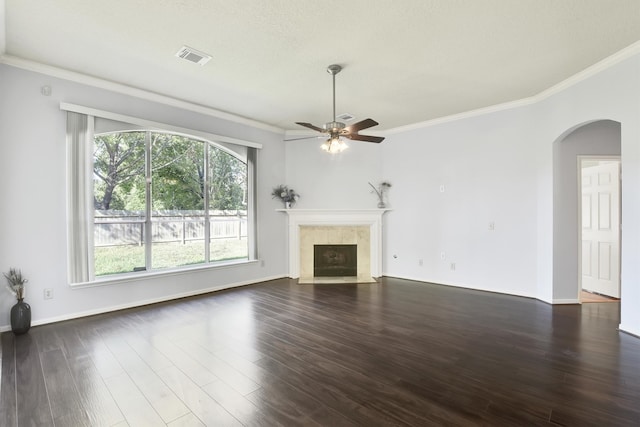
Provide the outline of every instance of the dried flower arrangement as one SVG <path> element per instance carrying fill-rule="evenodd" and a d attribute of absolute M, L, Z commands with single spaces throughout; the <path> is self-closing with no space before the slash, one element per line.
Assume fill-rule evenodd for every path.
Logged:
<path fill-rule="evenodd" d="M 301 196 L 293 190 L 289 188 L 285 185 L 279 185 L 273 189 L 272 194 L 272 198 L 277 198 L 284 202 L 288 206 L 293 205 Z"/>
<path fill-rule="evenodd" d="M 18 301 L 24 300 L 24 284 L 28 281 L 22 275 L 21 270 L 13 268 L 10 268 L 9 272 L 3 274 L 7 280 L 7 287 L 11 293 L 15 296 Z"/>
<path fill-rule="evenodd" d="M 379 201 L 378 206 L 378 208 L 385 208 L 386 206 L 385 202 L 384 201 L 384 196 L 385 194 L 391 186 L 391 183 L 387 182 L 388 181 L 384 181 L 379 184 L 377 188 L 372 184 L 369 181 L 369 184 L 378 197 Z"/>

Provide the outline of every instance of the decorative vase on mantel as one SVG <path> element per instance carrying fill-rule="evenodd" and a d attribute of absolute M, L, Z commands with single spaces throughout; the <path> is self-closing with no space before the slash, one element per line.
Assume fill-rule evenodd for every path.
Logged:
<path fill-rule="evenodd" d="M 386 204 L 384 200 L 385 198 L 385 194 L 392 185 L 388 181 L 384 181 L 379 184 L 377 188 L 372 184 L 370 182 L 368 183 L 373 190 L 377 196 L 379 200 L 377 206 L 380 210 L 386 208 Z"/>
<path fill-rule="evenodd" d="M 28 332 L 31 326 L 31 309 L 29 304 L 25 303 L 23 299 L 18 299 L 18 301 L 11 309 L 11 326 L 13 333 L 17 335 L 24 334 Z"/>
<path fill-rule="evenodd" d="M 301 196 L 292 189 L 285 185 L 281 184 L 273 189 L 271 194 L 272 198 L 276 198 L 281 200 L 284 204 L 284 209 L 290 209 Z"/>

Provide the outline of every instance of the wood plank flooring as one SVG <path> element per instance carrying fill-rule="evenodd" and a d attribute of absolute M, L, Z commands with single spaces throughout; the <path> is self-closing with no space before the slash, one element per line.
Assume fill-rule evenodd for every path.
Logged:
<path fill-rule="evenodd" d="M 598 294 L 583 290 L 582 289 L 580 297 L 580 303 L 590 303 L 613 302 L 618 302 L 621 300 L 618 298 L 616 298 Z"/>
<path fill-rule="evenodd" d="M 640 426 L 640 339 L 618 331 L 619 303 L 552 306 L 535 300 L 388 278 L 377 284 L 297 285 L 294 280 L 283 279 L 176 301 L 32 328 L 27 335 L 2 334 L 0 406 L 1 426 L 387 426 L 554 426 Z"/>

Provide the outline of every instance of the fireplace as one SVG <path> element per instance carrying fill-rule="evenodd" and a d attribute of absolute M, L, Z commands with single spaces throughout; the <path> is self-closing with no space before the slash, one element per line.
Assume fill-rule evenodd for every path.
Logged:
<path fill-rule="evenodd" d="M 353 244 L 316 244 L 314 247 L 314 268 L 313 277 L 332 277 L 357 276 L 357 245 Z"/>
<path fill-rule="evenodd" d="M 382 216 L 388 209 L 337 210 L 325 209 L 280 209 L 279 211 L 287 214 L 289 229 L 289 277 L 298 279 L 298 284 L 341 283 L 374 283 L 376 277 L 381 277 L 382 261 Z M 356 246 L 356 275 L 347 270 L 348 275 L 332 276 L 316 276 L 314 263 L 315 245 L 345 245 Z"/>

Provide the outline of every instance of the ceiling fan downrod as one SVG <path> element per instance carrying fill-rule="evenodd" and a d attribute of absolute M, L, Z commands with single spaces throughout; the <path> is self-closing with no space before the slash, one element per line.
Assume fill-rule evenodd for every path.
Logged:
<path fill-rule="evenodd" d="M 326 123 L 321 127 L 305 122 L 295 122 L 299 125 L 326 135 L 329 137 L 321 147 L 331 153 L 342 151 L 346 146 L 341 137 L 347 138 L 351 140 L 363 141 L 375 143 L 381 143 L 385 138 L 376 136 L 362 135 L 358 133 L 361 130 L 369 128 L 379 124 L 374 119 L 366 119 L 358 122 L 347 127 L 345 123 L 337 122 L 336 109 L 336 95 L 335 76 L 342 70 L 342 66 L 335 64 L 327 66 L 327 72 L 332 75 L 333 97 L 333 121 Z M 306 138 L 296 138 L 299 139 L 308 139 Z"/>
<path fill-rule="evenodd" d="M 327 69 L 327 72 L 332 75 L 333 85 L 333 123 L 336 123 L 336 108 L 335 81 L 335 77 L 342 69 L 341 65 L 334 64 L 333 65 L 329 65 Z"/>

